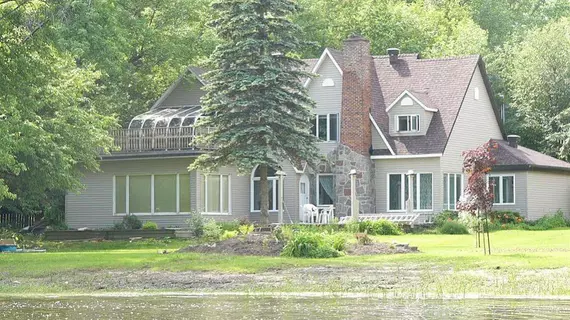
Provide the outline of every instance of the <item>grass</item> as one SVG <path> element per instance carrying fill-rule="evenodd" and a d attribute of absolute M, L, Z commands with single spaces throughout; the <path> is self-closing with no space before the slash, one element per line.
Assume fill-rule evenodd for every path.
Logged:
<path fill-rule="evenodd" d="M 55 273 L 94 270 L 140 270 L 145 269 L 171 271 L 213 271 L 227 273 L 256 273 L 268 270 L 315 266 L 371 267 L 413 268 L 421 274 L 421 281 L 416 287 L 410 286 L 405 289 L 431 292 L 470 292 L 489 287 L 489 282 L 505 281 L 509 286 L 499 285 L 491 286 L 490 293 L 495 287 L 502 288 L 498 293 L 504 294 L 523 293 L 570 294 L 569 271 L 558 277 L 549 277 L 535 272 L 546 269 L 559 269 L 570 266 L 570 229 L 545 231 L 508 230 L 491 233 L 492 256 L 484 256 L 481 249 L 474 248 L 474 235 L 431 235 L 409 234 L 398 236 L 374 236 L 375 241 L 407 243 L 419 247 L 421 253 L 400 255 L 348 256 L 326 259 L 310 259 L 275 257 L 254 257 L 188 253 L 157 254 L 161 250 L 187 246 L 189 241 L 176 240 L 164 241 L 148 241 L 131 243 L 124 241 L 93 243 L 46 243 L 48 253 L 30 254 L 0 254 L 0 284 L 4 274 L 22 278 L 45 277 Z M 292 286 L 290 290 L 324 290 L 343 286 L 335 282 L 304 287 Z M 491 279 L 480 272 L 501 276 Z M 288 291 L 285 285 L 278 290 Z M 39 287 L 38 292 L 48 289 Z"/>

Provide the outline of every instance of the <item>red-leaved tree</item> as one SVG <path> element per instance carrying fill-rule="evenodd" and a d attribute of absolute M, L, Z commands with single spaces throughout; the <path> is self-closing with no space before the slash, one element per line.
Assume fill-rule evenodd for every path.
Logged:
<path fill-rule="evenodd" d="M 490 253 L 490 239 L 488 229 L 482 227 L 482 218 L 488 227 L 488 214 L 492 209 L 494 197 L 493 192 L 494 185 L 487 183 L 487 175 L 491 170 L 496 161 L 493 151 L 499 147 L 496 142 L 490 141 L 474 149 L 463 152 L 462 155 L 464 157 L 463 166 L 463 171 L 468 177 L 467 184 L 465 187 L 463 195 L 457 204 L 457 209 L 468 213 L 476 217 L 478 221 L 478 227 L 476 228 L 477 244 L 480 247 L 480 234 L 486 229 L 487 231 L 487 242 L 483 241 L 485 253 Z"/>

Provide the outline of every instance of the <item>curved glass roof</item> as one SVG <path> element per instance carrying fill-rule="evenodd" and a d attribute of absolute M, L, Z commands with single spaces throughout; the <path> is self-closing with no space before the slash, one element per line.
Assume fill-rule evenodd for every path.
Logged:
<path fill-rule="evenodd" d="M 188 106 L 190 107 L 176 108 L 171 108 L 157 109 L 149 111 L 134 117 L 129 124 L 129 129 L 138 129 L 145 128 L 143 129 L 158 128 L 175 128 L 188 126 L 192 126 L 200 116 L 201 112 L 201 106 Z"/>

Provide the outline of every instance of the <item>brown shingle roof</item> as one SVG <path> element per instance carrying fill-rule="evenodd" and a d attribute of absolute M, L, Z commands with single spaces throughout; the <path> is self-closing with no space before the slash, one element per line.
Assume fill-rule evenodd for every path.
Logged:
<path fill-rule="evenodd" d="M 496 160 L 495 170 L 526 170 L 530 169 L 559 170 L 566 170 L 570 171 L 570 163 L 557 159 L 528 148 L 519 145 L 517 149 L 510 146 L 507 141 L 501 140 L 491 140 L 497 143 L 498 147 L 494 152 Z"/>
<path fill-rule="evenodd" d="M 477 55 L 464 57 L 435 59 L 418 59 L 417 54 L 404 54 L 399 56 L 399 60 L 396 64 L 391 65 L 387 56 L 374 56 L 374 65 L 377 78 L 373 80 L 373 106 L 372 115 L 381 129 L 397 155 L 443 153 L 467 89 L 479 60 Z M 428 107 L 438 109 L 433 118 L 425 136 L 393 137 L 388 135 L 389 119 L 385 109 L 406 89 Z"/>

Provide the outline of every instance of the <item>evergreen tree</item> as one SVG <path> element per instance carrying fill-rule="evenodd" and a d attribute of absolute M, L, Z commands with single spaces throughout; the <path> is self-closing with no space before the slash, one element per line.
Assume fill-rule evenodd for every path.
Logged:
<path fill-rule="evenodd" d="M 311 109 L 314 103 L 307 94 L 302 81 L 311 75 L 304 71 L 305 63 L 294 55 L 303 46 L 298 37 L 299 28 L 288 19 L 300 9 L 293 0 L 219 0 L 212 5 L 218 16 L 211 24 L 222 42 L 211 55 L 212 70 L 206 76 L 210 83 L 204 88 L 207 92 L 202 101 L 203 114 L 208 115 L 200 120 L 198 128 L 210 128 L 207 133 L 197 139 L 197 143 L 217 146 L 214 151 L 202 155 L 191 165 L 191 169 L 213 170 L 221 166 L 232 165 L 237 167 L 239 172 L 245 173 L 260 165 L 261 215 L 261 224 L 268 225 L 268 186 L 267 173 L 269 167 L 277 167 L 284 161 L 299 163 L 302 159 L 312 164 L 318 157 L 318 151 L 315 145 L 316 139 L 310 132 Z"/>

